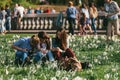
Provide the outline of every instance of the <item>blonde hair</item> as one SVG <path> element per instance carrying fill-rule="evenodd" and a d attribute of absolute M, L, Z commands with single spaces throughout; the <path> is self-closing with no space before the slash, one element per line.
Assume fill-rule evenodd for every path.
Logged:
<path fill-rule="evenodd" d="M 72 6 L 73 6 L 73 2 L 71 1 L 69 1 L 69 5 Z"/>

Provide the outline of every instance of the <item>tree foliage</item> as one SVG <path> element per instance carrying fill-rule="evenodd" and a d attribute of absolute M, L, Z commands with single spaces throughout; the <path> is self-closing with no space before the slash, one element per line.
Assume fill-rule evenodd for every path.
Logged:
<path fill-rule="evenodd" d="M 18 3 L 24 3 L 26 6 L 26 3 L 34 4 L 38 4 L 36 5 L 40 4 L 40 1 L 42 0 L 0 0 L 0 5 L 3 6 L 6 4 L 13 5 L 11 4 Z M 58 5 L 67 5 L 69 1 L 73 1 L 75 3 L 73 4 L 77 6 L 79 4 L 79 0 L 46 0 L 49 4 Z M 90 2 L 94 2 L 98 8 L 99 7 L 100 7 L 104 5 L 104 0 L 81 0 L 83 4 L 84 3 L 85 3 L 89 5 Z M 120 0 L 115 0 L 118 4 L 120 7 Z"/>

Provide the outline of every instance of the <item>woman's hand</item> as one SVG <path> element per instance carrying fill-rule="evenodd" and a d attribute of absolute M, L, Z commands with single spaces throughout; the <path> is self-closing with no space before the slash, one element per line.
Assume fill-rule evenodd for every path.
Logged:
<path fill-rule="evenodd" d="M 47 53 L 47 50 L 41 50 L 42 53 L 45 54 Z"/>
<path fill-rule="evenodd" d="M 27 48 L 23 48 L 22 50 L 21 48 L 21 51 L 26 52 L 28 51 Z"/>
<path fill-rule="evenodd" d="M 52 48 L 52 51 L 61 51 L 59 52 L 63 51 L 58 47 L 54 48 Z"/>

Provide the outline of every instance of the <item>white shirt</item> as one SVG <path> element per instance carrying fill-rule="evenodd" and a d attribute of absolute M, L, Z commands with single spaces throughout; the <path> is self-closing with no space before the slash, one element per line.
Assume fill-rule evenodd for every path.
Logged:
<path fill-rule="evenodd" d="M 22 18 L 24 14 L 24 7 L 20 6 L 19 5 L 17 9 L 21 16 Z"/>
<path fill-rule="evenodd" d="M 17 17 L 18 7 L 15 7 L 14 10 L 14 17 Z"/>
<path fill-rule="evenodd" d="M 82 12 L 85 13 L 87 19 L 88 17 L 89 19 L 89 13 L 88 9 L 82 8 Z"/>

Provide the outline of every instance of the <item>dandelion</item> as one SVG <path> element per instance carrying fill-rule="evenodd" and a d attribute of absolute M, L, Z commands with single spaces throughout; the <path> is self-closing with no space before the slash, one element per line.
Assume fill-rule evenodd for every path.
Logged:
<path fill-rule="evenodd" d="M 96 43 L 100 43 L 102 41 L 98 40 L 97 39 Z"/>
<path fill-rule="evenodd" d="M 116 51 L 116 53 L 120 53 L 120 51 Z"/>
<path fill-rule="evenodd" d="M 74 40 L 75 40 L 75 36 L 70 37 Z"/>
<path fill-rule="evenodd" d="M 105 57 L 108 53 L 107 52 L 103 52 L 103 54 Z"/>
<path fill-rule="evenodd" d="M 35 66 L 37 67 L 37 69 L 41 67 L 40 65 Z"/>
<path fill-rule="evenodd" d="M 36 73 L 36 72 L 35 68 L 32 72 L 35 73 Z"/>
<path fill-rule="evenodd" d="M 99 55 L 98 54 L 98 59 L 102 59 L 103 58 Z"/>
<path fill-rule="evenodd" d="M 115 72 L 116 70 L 116 68 L 112 68 L 112 72 Z"/>
<path fill-rule="evenodd" d="M 15 35 L 13 35 L 13 38 L 15 38 Z"/>
<path fill-rule="evenodd" d="M 9 43 L 13 42 L 9 40 L 8 43 Z"/>
<path fill-rule="evenodd" d="M 98 40 L 98 36 L 96 35 L 95 37 L 94 35 L 94 39 Z"/>
<path fill-rule="evenodd" d="M 0 78 L 0 80 L 3 80 L 3 74 Z"/>
<path fill-rule="evenodd" d="M 89 63 L 89 67 L 92 67 L 94 65 L 90 64 Z"/>
<path fill-rule="evenodd" d="M 91 48 L 91 45 L 88 45 L 88 48 Z"/>
<path fill-rule="evenodd" d="M 99 64 L 101 64 L 100 60 L 98 63 Z"/>
<path fill-rule="evenodd" d="M 5 71 L 6 75 L 8 75 L 9 71 L 8 72 L 7 67 Z"/>
<path fill-rule="evenodd" d="M 23 78 L 23 80 L 29 80 L 27 78 Z"/>
<path fill-rule="evenodd" d="M 1 46 L 2 50 L 4 47 L 5 46 Z"/>
<path fill-rule="evenodd" d="M 62 77 L 62 79 L 60 80 L 69 80 L 68 77 Z"/>
<path fill-rule="evenodd" d="M 53 77 L 49 80 L 57 80 L 57 78 L 55 77 Z"/>
<path fill-rule="evenodd" d="M 12 67 L 9 69 L 14 70 L 15 70 L 15 67 Z"/>
<path fill-rule="evenodd" d="M 17 40 L 15 39 L 12 41 L 15 42 Z"/>
<path fill-rule="evenodd" d="M 95 61 L 97 64 L 98 60 L 99 59 L 94 59 L 94 63 Z"/>
<path fill-rule="evenodd" d="M 74 80 L 87 80 L 81 77 L 78 76 L 73 79 Z"/>
<path fill-rule="evenodd" d="M 113 46 L 109 46 L 108 50 L 111 51 L 115 50 L 114 49 L 114 47 Z"/>
<path fill-rule="evenodd" d="M 74 45 L 73 43 L 73 47 L 76 47 L 75 43 Z"/>
<path fill-rule="evenodd" d="M 15 36 L 18 38 L 20 38 L 20 36 L 18 35 Z"/>
<path fill-rule="evenodd" d="M 104 77 L 106 80 L 108 80 L 110 78 L 110 74 L 105 74 Z"/>
<path fill-rule="evenodd" d="M 60 71 L 56 71 L 56 76 L 59 77 L 61 73 Z"/>
<path fill-rule="evenodd" d="M 13 74 L 9 80 L 14 80 L 14 76 Z"/>
<path fill-rule="evenodd" d="M 105 35 L 101 37 L 101 39 L 106 40 L 106 36 Z"/>
<path fill-rule="evenodd" d="M 55 62 L 51 64 L 52 68 L 57 68 L 57 62 Z"/>

